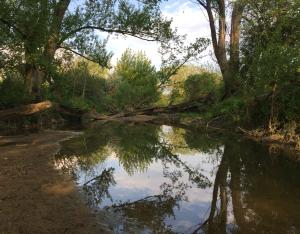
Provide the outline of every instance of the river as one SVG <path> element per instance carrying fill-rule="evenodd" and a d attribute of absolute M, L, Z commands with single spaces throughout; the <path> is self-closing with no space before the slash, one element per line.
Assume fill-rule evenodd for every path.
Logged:
<path fill-rule="evenodd" d="M 56 155 L 55 163 L 56 167 L 73 176 L 86 202 L 91 209 L 103 209 L 112 217 L 110 225 L 115 233 L 275 233 L 300 233 L 300 163 L 295 162 L 282 153 L 272 153 L 268 148 L 257 143 L 228 134 L 206 133 L 163 125 L 139 124 L 125 124 L 116 122 L 100 124 L 84 130 L 84 134 L 63 143 L 60 153 Z"/>

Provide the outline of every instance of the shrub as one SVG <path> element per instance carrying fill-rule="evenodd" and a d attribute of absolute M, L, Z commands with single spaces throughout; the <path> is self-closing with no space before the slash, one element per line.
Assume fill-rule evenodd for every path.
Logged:
<path fill-rule="evenodd" d="M 53 98 L 57 101 L 66 105 L 71 105 L 69 106 L 85 109 L 89 109 L 95 106 L 98 112 L 106 110 L 106 96 L 107 82 L 101 75 L 101 73 L 96 73 L 95 68 L 93 70 L 89 69 L 90 65 L 84 61 L 78 62 L 80 63 L 75 63 L 73 67 L 66 71 L 58 73 L 54 76 Z M 98 69 L 100 70 L 100 66 Z"/>
<path fill-rule="evenodd" d="M 6 74 L 5 74 L 4 78 L 1 83 L 1 80 L 0 83 L 0 108 L 8 108 L 13 107 L 31 102 L 33 98 L 25 92 L 24 82 L 22 78 L 19 73 L 15 72 L 10 72 Z"/>
<path fill-rule="evenodd" d="M 205 72 L 202 73 L 188 76 L 184 83 L 184 87 L 186 95 L 188 100 L 195 100 L 204 95 L 206 95 L 211 92 L 217 93 L 220 88 L 220 78 L 217 73 Z"/>

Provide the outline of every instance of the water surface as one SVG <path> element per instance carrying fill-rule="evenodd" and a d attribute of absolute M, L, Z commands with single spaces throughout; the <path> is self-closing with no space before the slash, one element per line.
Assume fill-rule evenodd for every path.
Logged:
<path fill-rule="evenodd" d="M 83 135 L 64 143 L 63 148 L 57 157 L 56 166 L 72 173 L 83 192 L 89 206 L 107 209 L 108 213 L 113 213 L 115 219 L 112 223 L 115 233 L 295 233 L 300 233 L 300 165 L 290 160 L 285 155 L 275 154 L 270 154 L 268 149 L 256 143 L 231 136 L 220 136 L 220 134 L 209 134 L 167 126 L 113 123 L 107 123 L 103 125 L 87 129 Z"/>

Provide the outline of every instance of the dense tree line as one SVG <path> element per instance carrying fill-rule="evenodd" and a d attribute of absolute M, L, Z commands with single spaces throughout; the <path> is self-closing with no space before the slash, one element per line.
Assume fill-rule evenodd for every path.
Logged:
<path fill-rule="evenodd" d="M 193 43 L 186 45 L 183 37 L 177 34 L 171 27 L 171 20 L 164 19 L 160 7 L 161 1 L 150 0 L 133 2 L 129 1 L 85 1 L 77 5 L 68 0 L 7 1 L 0 5 L 0 67 L 1 71 L 0 96 L 1 108 L 11 107 L 41 99 L 48 99 L 83 109 L 94 109 L 104 112 L 113 112 L 152 105 L 165 105 L 193 100 L 200 96 L 210 93 L 214 95 L 216 102 L 203 117 L 208 119 L 224 115 L 229 116 L 235 121 L 248 121 L 255 125 L 267 127 L 273 132 L 287 123 L 299 122 L 300 70 L 300 2 L 295 0 L 282 0 L 260 1 L 239 0 L 235 1 L 225 0 L 199 0 L 192 2 L 201 7 L 207 15 L 211 35 L 209 39 L 199 38 Z M 99 37 L 97 31 L 133 36 L 148 41 L 161 42 L 162 66 L 159 70 L 155 69 L 150 60 L 141 52 L 135 53 L 128 48 L 113 69 L 109 71 L 111 54 L 105 47 L 107 40 Z M 207 48 L 210 39 L 215 58 L 220 70 L 220 74 L 196 66 L 186 65 L 189 59 L 197 57 Z"/>

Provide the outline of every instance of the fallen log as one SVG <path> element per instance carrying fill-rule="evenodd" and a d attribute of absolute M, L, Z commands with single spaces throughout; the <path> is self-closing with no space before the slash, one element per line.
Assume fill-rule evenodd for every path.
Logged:
<path fill-rule="evenodd" d="M 134 111 L 127 113 L 127 115 L 138 114 L 150 114 L 163 113 L 182 112 L 191 111 L 195 111 L 199 112 L 200 111 L 204 111 L 212 102 L 213 104 L 214 99 L 212 94 L 208 94 L 197 99 L 174 105 L 171 105 L 163 107 L 149 107 L 151 108 L 138 109 Z"/>
<path fill-rule="evenodd" d="M 3 120 L 14 118 L 22 116 L 27 116 L 47 110 L 53 107 L 54 105 L 52 102 L 48 101 L 43 101 L 43 102 L 32 104 L 22 106 L 9 109 L 3 110 L 0 111 L 0 119 Z"/>
<path fill-rule="evenodd" d="M 148 116 L 154 116 L 158 114 L 165 114 L 179 112 L 191 111 L 193 110 L 198 112 L 203 111 L 213 102 L 213 96 L 209 94 L 198 99 L 190 101 L 184 103 L 162 107 L 152 107 L 136 109 L 135 110 L 113 114 L 106 115 L 100 114 L 95 111 L 86 112 L 86 111 L 74 108 L 69 107 L 48 101 L 44 101 L 39 103 L 31 104 L 13 108 L 4 110 L 0 110 L 0 120 L 4 120 L 23 116 L 27 116 L 35 114 L 53 108 L 64 117 L 69 118 L 67 119 L 81 120 L 85 122 L 99 120 L 106 120 L 125 119 L 123 120 L 135 119 L 140 121 L 145 120 L 150 120 L 154 118 Z M 136 116 L 142 116 L 140 117 L 134 117 Z"/>
<path fill-rule="evenodd" d="M 107 120 L 105 121 L 120 119 L 132 119 L 133 116 L 143 116 L 143 117 L 139 119 L 149 119 L 150 121 L 150 118 L 145 118 L 145 116 L 151 116 L 159 114 L 163 114 L 183 112 L 192 111 L 196 111 L 198 112 L 205 111 L 210 104 L 213 103 L 214 99 L 212 94 L 208 94 L 195 100 L 190 101 L 174 105 L 171 105 L 163 107 L 150 107 L 137 109 L 130 111 L 107 115 L 100 114 L 96 112 L 92 112 L 86 113 L 82 118 L 86 121 Z"/>

